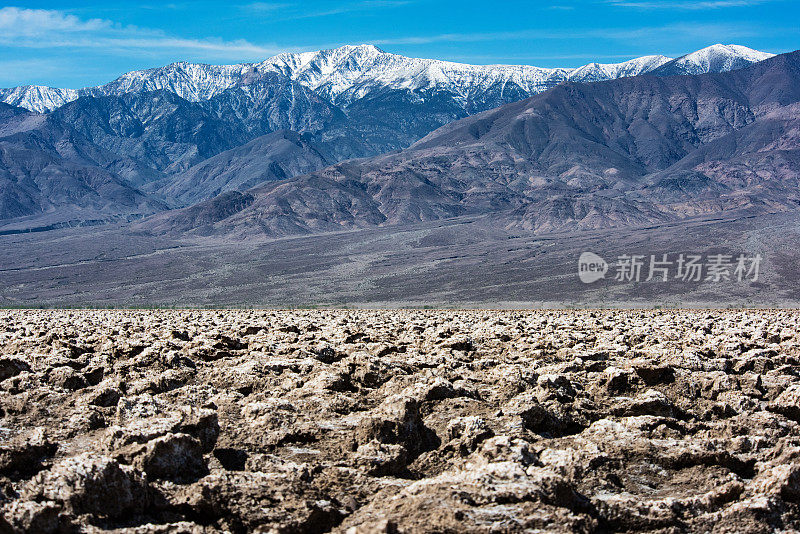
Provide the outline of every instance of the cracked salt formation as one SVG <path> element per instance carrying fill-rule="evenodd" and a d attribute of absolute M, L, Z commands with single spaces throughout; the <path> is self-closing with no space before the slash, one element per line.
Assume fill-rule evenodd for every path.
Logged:
<path fill-rule="evenodd" d="M 6 311 L 0 314 L 0 532 L 452 532 L 766 532 L 800 530 L 800 338 L 796 311 Z"/>

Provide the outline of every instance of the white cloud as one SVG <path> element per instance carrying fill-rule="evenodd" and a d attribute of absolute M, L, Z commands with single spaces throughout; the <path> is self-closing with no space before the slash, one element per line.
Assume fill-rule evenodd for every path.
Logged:
<path fill-rule="evenodd" d="M 82 20 L 75 16 L 51 10 L 24 9 L 13 7 L 3 7 L 0 12 L 0 36 L 4 39 L 42 36 L 50 32 L 77 33 L 84 32 L 94 32 L 102 30 L 107 30 L 113 26 L 111 22 L 98 19 Z"/>
<path fill-rule="evenodd" d="M 273 12 L 293 7 L 294 4 L 285 3 L 265 2 L 255 2 L 241 6 L 246 10 L 256 12 L 258 13 Z"/>
<path fill-rule="evenodd" d="M 666 1 L 644 0 L 640 1 L 632 0 L 610 0 L 606 3 L 619 7 L 623 7 L 650 10 L 662 9 L 675 10 L 685 10 L 690 11 L 719 9 L 735 7 L 747 7 L 765 3 L 769 0 L 712 0 L 690 1 Z"/>
<path fill-rule="evenodd" d="M 258 2 L 242 5 L 243 8 L 255 13 L 267 13 L 276 16 L 278 20 L 297 20 L 333 16 L 354 13 L 369 13 L 378 10 L 407 6 L 418 2 L 420 0 L 355 0 L 357 1 L 323 3 L 323 5 L 316 5 L 311 10 L 308 3 L 290 3 Z"/>
<path fill-rule="evenodd" d="M 134 52 L 175 51 L 200 53 L 219 59 L 239 60 L 243 58 L 265 57 L 284 51 L 280 47 L 256 45 L 244 40 L 231 41 L 219 39 L 190 39 L 171 36 L 161 31 L 133 26 L 124 26 L 105 19 L 84 19 L 56 10 L 25 9 L 14 7 L 2 7 L 0 11 L 0 45 L 11 48 L 49 48 L 60 47 L 101 49 Z"/>

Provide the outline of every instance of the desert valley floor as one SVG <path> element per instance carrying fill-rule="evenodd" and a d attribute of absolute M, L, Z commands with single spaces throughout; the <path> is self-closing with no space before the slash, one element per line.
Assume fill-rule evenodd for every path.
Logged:
<path fill-rule="evenodd" d="M 506 229 L 490 217 L 465 217 L 417 224 L 276 239 L 178 238 L 157 237 L 116 225 L 70 228 L 44 232 L 0 235 L 0 306 L 7 307 L 254 307 L 269 308 L 326 307 L 386 308 L 431 306 L 436 307 L 525 308 L 610 307 L 797 307 L 800 303 L 800 216 L 797 211 L 756 216 L 746 211 L 654 225 L 544 234 Z M 611 263 L 622 254 L 669 255 L 674 260 L 678 253 L 762 255 L 764 259 L 758 282 L 686 282 L 672 278 L 667 282 L 617 283 L 612 268 L 605 280 L 585 285 L 578 278 L 578 259 L 584 251 L 598 253 Z"/>
<path fill-rule="evenodd" d="M 349 532 L 788 532 L 800 528 L 800 313 L 792 311 L 119 311 L 17 311 L 0 312 L 0 532 Z"/>

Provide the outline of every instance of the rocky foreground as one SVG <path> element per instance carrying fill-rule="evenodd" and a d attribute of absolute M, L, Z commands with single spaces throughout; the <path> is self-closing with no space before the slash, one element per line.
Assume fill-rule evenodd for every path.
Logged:
<path fill-rule="evenodd" d="M 588 311 L 518 312 L 474 311 L 7 311 L 0 314 L 0 532 L 351 532 L 767 532 L 800 530 L 800 313 L 784 311 Z"/>

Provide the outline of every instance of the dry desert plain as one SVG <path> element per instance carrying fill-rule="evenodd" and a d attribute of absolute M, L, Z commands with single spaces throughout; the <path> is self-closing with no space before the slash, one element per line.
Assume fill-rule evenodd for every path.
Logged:
<path fill-rule="evenodd" d="M 800 313 L 793 311 L 440 311 L 418 310 L 372 311 L 70 311 L 14 310 L 0 313 L 0 532 L 335 532 L 339 533 L 502 532 L 791 532 L 800 527 Z"/>

